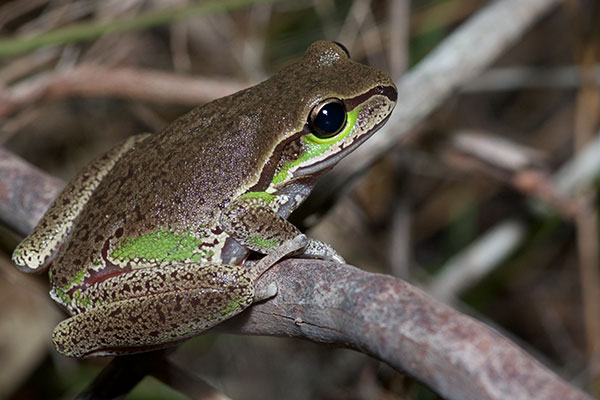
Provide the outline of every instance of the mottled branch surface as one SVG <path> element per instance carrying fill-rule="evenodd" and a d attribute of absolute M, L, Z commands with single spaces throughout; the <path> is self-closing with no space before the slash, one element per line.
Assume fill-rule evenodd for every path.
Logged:
<path fill-rule="evenodd" d="M 408 283 L 390 276 L 365 272 L 352 266 L 319 261 L 290 259 L 280 263 L 261 278 L 260 285 L 276 282 L 279 291 L 276 297 L 258 305 L 217 329 L 237 333 L 295 337 L 352 348 L 377 358 L 427 384 L 448 399 L 584 399 L 588 397 L 557 377 L 512 342 L 485 325 L 440 303 Z"/>
<path fill-rule="evenodd" d="M 352 348 L 377 358 L 425 383 L 445 397 L 451 399 L 589 399 L 586 395 L 559 378 L 510 341 L 483 324 L 440 303 L 404 281 L 385 275 L 369 273 L 351 266 L 320 261 L 291 259 L 280 263 L 263 275 L 258 284 L 262 286 L 274 281 L 278 287 L 278 296 L 257 305 L 217 328 L 230 333 L 295 337 Z M 0 147 L 0 206 L 0 218 L 6 225 L 20 232 L 31 230 L 43 210 L 63 185 L 60 181 L 37 170 Z M 18 192 L 28 192 L 27 196 L 13 194 Z"/>

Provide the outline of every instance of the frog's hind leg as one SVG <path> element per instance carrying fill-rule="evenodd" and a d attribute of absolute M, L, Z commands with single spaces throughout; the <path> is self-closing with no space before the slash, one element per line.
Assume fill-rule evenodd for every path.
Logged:
<path fill-rule="evenodd" d="M 53 339 L 59 351 L 67 356 L 78 357 L 101 355 L 117 355 L 164 348 L 198 334 L 239 313 L 254 301 L 254 288 L 252 279 L 247 270 L 241 267 L 218 265 L 179 264 L 178 265 L 151 267 L 128 272 L 101 282 L 86 290 L 82 295 L 86 300 L 99 305 L 61 322 L 54 330 Z"/>
<path fill-rule="evenodd" d="M 79 214 L 102 179 L 112 168 L 120 158 L 136 144 L 145 139 L 150 134 L 142 134 L 130 137 L 120 143 L 111 150 L 83 168 L 69 183 L 51 205 L 36 226 L 31 234 L 20 243 L 13 253 L 12 260 L 22 272 L 35 272 L 44 270 L 60 245 L 69 234 L 75 219 Z"/>

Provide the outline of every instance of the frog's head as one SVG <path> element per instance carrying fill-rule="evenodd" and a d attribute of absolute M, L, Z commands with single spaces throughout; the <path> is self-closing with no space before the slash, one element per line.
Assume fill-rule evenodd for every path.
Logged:
<path fill-rule="evenodd" d="M 281 190 L 290 185 L 312 186 L 320 174 L 328 170 L 367 139 L 383 125 L 393 110 L 397 99 L 397 90 L 393 82 L 386 73 L 351 60 L 346 49 L 337 43 L 320 40 L 309 47 L 302 60 L 285 68 L 266 82 L 274 92 L 273 97 L 278 99 L 271 106 L 272 113 L 280 113 L 284 117 L 275 119 L 280 122 L 278 140 L 265 167 L 261 179 L 268 179 L 271 190 Z"/>

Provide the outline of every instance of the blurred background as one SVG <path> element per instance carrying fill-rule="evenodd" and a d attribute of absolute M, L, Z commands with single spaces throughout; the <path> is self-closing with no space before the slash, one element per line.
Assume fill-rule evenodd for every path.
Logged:
<path fill-rule="evenodd" d="M 367 270 L 397 276 L 501 331 L 570 382 L 600 395 L 600 344 L 597 212 L 600 96 L 599 92 L 600 8 L 596 0 L 564 0 L 544 14 L 480 74 L 461 85 L 430 114 L 404 134 L 403 139 L 359 175 L 344 179 L 344 165 L 315 190 L 314 196 L 291 219 L 311 235 L 332 244 L 348 263 Z M 397 82 L 446 39 L 492 2 L 481 0 L 304 0 L 213 2 L 229 8 L 201 9 L 202 2 L 183 0 L 0 0 L 0 144 L 47 172 L 67 181 L 78 169 L 125 137 L 142 132 L 154 132 L 194 106 L 261 81 L 285 65 L 299 59 L 311 41 L 328 38 L 345 44 L 354 59 L 389 72 Z M 439 397 L 419 383 L 360 353 L 291 339 L 208 334 L 186 342 L 173 356 L 181 367 L 203 377 L 234 399 L 435 399 Z M 108 361 L 104 359 L 77 361 L 60 356 L 49 341 L 53 326 L 65 315 L 49 300 L 47 276 L 23 276 L 11 264 L 8 256 L 20 238 L 4 228 L 0 236 L 0 399 L 71 398 L 85 387 Z M 183 398 L 179 393 L 148 377 L 127 398 Z M 381 135 L 406 128 L 389 124 Z M 499 26 L 492 24 L 484 34 L 492 35 Z M 396 111 L 404 106 L 400 97 Z M 474 46 L 468 52 L 484 51 Z"/>

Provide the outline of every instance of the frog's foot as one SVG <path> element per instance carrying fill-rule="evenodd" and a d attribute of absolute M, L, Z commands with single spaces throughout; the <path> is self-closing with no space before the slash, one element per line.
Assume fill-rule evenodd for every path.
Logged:
<path fill-rule="evenodd" d="M 255 264 L 251 267 L 254 275 L 257 279 L 265 272 L 283 258 L 298 252 L 306 247 L 310 240 L 305 234 L 299 234 L 293 238 L 286 240 L 279 246 L 272 249 L 271 251 Z"/>
<path fill-rule="evenodd" d="M 321 259 L 334 262 L 341 263 L 345 263 L 345 260 L 334 250 L 332 246 L 324 242 L 314 239 L 310 239 L 304 250 L 302 254 L 304 257 Z"/>
<path fill-rule="evenodd" d="M 266 287 L 256 288 L 255 291 L 254 302 L 257 302 L 265 300 L 275 296 L 277 293 L 278 289 L 275 283 L 273 282 Z"/>

